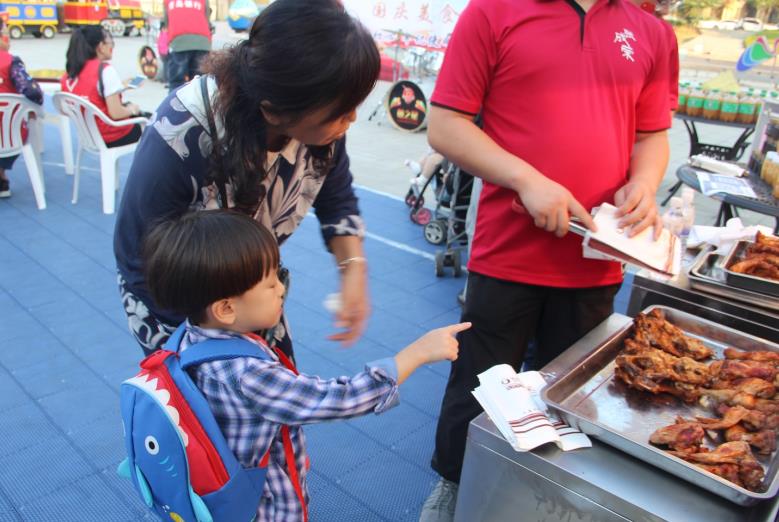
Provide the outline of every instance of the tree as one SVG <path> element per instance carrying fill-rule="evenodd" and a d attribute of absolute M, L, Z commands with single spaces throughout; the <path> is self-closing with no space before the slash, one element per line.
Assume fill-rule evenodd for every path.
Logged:
<path fill-rule="evenodd" d="M 678 8 L 678 12 L 681 18 L 685 19 L 689 23 L 693 24 L 701 18 L 701 11 L 706 8 L 720 7 L 722 4 L 722 0 L 683 0 Z M 760 0 L 763 1 L 779 1 L 779 0 Z"/>
<path fill-rule="evenodd" d="M 756 10 L 756 18 L 766 22 L 768 21 L 771 15 L 774 8 L 779 7 L 779 0 L 750 0 L 750 4 L 754 6 Z"/>

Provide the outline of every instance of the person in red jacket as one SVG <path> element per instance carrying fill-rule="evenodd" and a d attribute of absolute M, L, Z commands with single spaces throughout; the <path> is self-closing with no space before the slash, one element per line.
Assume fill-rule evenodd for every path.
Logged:
<path fill-rule="evenodd" d="M 200 64 L 211 49 L 212 42 L 211 25 L 209 19 L 210 9 L 207 0 L 169 0 L 163 3 L 165 8 L 165 20 L 168 33 L 169 52 L 166 65 L 168 70 L 167 77 L 170 93 L 193 78 L 199 71 Z"/>
<path fill-rule="evenodd" d="M 111 35 L 100 26 L 86 26 L 73 31 L 67 52 L 66 71 L 61 80 L 61 87 L 63 91 L 81 96 L 87 99 L 113 120 L 121 120 L 140 115 L 141 111 L 136 104 L 123 102 L 121 94 L 125 87 L 114 67 L 108 63 L 113 54 L 114 43 Z M 142 128 L 137 124 L 116 127 L 111 126 L 96 118 L 98 128 L 108 147 L 116 147 L 136 142 L 140 139 Z"/>
<path fill-rule="evenodd" d="M 43 102 L 43 94 L 38 84 L 34 82 L 26 70 L 24 64 L 20 58 L 9 53 L 9 43 L 7 26 L 3 18 L 0 19 L 0 93 L 6 94 L 21 94 L 41 106 Z M 0 198 L 7 198 L 11 196 L 10 185 L 6 172 L 11 169 L 18 155 L 9 157 L 0 158 Z M 26 140 L 26 132 L 23 131 L 23 136 Z"/>

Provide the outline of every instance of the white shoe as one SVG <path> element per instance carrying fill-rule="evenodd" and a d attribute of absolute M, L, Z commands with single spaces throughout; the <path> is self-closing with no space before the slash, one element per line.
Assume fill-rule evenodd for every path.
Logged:
<path fill-rule="evenodd" d="M 417 190 L 421 190 L 423 188 L 427 181 L 427 179 L 422 176 L 416 176 L 410 180 L 411 185 L 417 189 Z"/>
<path fill-rule="evenodd" d="M 432 491 L 424 503 L 419 518 L 419 522 L 453 522 L 457 497 L 459 485 L 445 479 L 441 478 Z"/>
<path fill-rule="evenodd" d="M 405 166 L 409 168 L 415 176 L 418 176 L 421 172 L 421 166 L 418 162 L 408 159 L 407 158 L 404 162 Z"/>

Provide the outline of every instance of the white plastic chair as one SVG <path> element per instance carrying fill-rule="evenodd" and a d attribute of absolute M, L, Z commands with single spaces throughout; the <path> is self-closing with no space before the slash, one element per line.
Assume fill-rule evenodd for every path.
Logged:
<path fill-rule="evenodd" d="M 81 156 L 84 151 L 98 155 L 100 159 L 103 213 L 112 214 L 115 208 L 115 193 L 118 189 L 119 183 L 119 177 L 117 167 L 117 160 L 122 156 L 133 153 L 137 146 L 137 142 L 109 149 L 98 129 L 95 119 L 96 117 L 109 126 L 118 127 L 134 124 L 140 124 L 143 128 L 148 122 L 147 118 L 139 117 L 115 121 L 108 117 L 97 107 L 86 99 L 70 93 L 59 92 L 53 95 L 53 103 L 59 112 L 73 122 L 77 132 L 79 144 L 76 160 L 72 204 L 77 203 L 79 186 Z"/>
<path fill-rule="evenodd" d="M 44 117 L 44 113 L 41 107 L 21 95 L 15 94 L 0 94 L 0 157 L 4 158 L 21 154 L 24 159 L 38 209 L 42 210 L 46 208 L 45 189 L 42 166 L 36 146 L 41 140 L 39 123 Z M 22 125 L 27 120 L 29 133 L 27 144 L 22 142 Z M 29 119 L 33 114 L 36 119 Z"/>

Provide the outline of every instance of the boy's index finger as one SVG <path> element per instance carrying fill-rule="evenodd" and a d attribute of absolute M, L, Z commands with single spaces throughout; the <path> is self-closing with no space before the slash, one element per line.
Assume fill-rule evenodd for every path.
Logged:
<path fill-rule="evenodd" d="M 471 322 L 462 322 L 464 323 L 460 323 L 449 326 L 448 329 L 449 333 L 453 335 L 471 328 L 472 324 Z"/>

